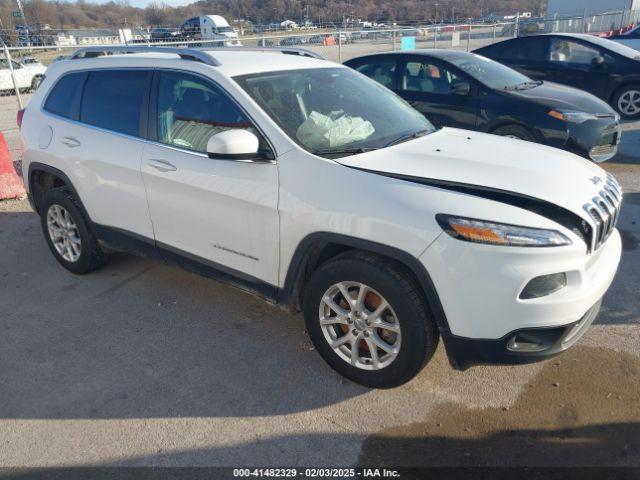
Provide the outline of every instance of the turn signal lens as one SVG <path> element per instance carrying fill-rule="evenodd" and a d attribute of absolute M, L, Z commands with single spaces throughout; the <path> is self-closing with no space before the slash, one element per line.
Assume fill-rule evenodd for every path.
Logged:
<path fill-rule="evenodd" d="M 598 115 L 590 113 L 579 111 L 562 111 L 552 110 L 548 112 L 548 115 L 559 120 L 571 123 L 581 124 L 589 120 L 598 120 Z"/>
<path fill-rule="evenodd" d="M 552 110 L 548 112 L 548 115 L 562 121 L 564 121 L 566 120 L 564 114 L 563 114 L 560 112 L 553 110 Z"/>
<path fill-rule="evenodd" d="M 462 217 L 458 217 L 442 214 L 437 214 L 436 219 L 445 232 L 454 238 L 475 243 L 509 246 L 532 247 L 544 247 L 570 245 L 572 241 L 560 232 L 553 230 L 541 229 L 518 226 Z"/>

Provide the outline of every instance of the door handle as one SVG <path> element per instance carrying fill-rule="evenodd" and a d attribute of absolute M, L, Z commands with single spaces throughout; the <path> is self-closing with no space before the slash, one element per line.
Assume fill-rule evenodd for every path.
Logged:
<path fill-rule="evenodd" d="M 62 137 L 60 141 L 63 144 L 70 148 L 80 147 L 81 143 L 81 142 L 75 138 L 71 137 Z"/>
<path fill-rule="evenodd" d="M 151 159 L 148 161 L 148 165 L 153 168 L 160 172 L 164 173 L 169 172 L 175 171 L 178 169 L 174 165 L 169 162 L 164 160 Z"/>

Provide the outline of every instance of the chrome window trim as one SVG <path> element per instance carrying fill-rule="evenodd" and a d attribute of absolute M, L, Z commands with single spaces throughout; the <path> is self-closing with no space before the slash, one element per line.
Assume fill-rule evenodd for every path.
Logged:
<path fill-rule="evenodd" d="M 126 139 L 142 141 L 146 143 L 165 147 L 170 149 L 203 157 L 211 161 L 213 160 L 205 153 L 178 147 L 155 141 L 142 136 L 134 136 L 86 123 L 67 117 L 56 114 L 45 109 L 46 102 L 57 84 L 67 75 L 78 73 L 89 73 L 93 71 L 113 70 L 117 71 L 124 70 L 165 71 L 171 71 L 188 74 L 200 77 L 204 80 L 209 82 L 225 93 L 231 100 L 252 123 L 256 129 L 266 141 L 275 158 L 272 160 L 224 160 L 245 163 L 277 164 L 278 153 L 269 137 L 267 136 L 254 119 L 230 92 L 213 79 L 198 72 L 178 68 L 162 67 L 118 67 L 101 66 L 93 68 L 83 68 L 68 70 L 59 76 L 45 94 L 39 106 L 39 112 L 45 116 L 64 121 L 70 122 L 75 125 L 122 137 Z M 147 124 L 150 122 L 147 117 Z M 215 161 L 220 161 L 220 159 L 215 159 Z"/>

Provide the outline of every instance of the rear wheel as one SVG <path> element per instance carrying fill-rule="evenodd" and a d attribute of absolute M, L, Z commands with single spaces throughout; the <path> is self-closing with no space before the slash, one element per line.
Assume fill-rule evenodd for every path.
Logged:
<path fill-rule="evenodd" d="M 496 135 L 528 141 L 535 142 L 535 138 L 533 136 L 526 128 L 516 125 L 505 125 L 507 126 L 500 127 L 491 132 Z"/>
<path fill-rule="evenodd" d="M 41 216 L 41 225 L 47 242 L 56 260 L 69 271 L 78 274 L 88 273 L 100 267 L 107 261 L 108 257 L 99 246 L 95 237 L 91 232 L 87 221 L 69 190 L 65 188 L 57 188 L 48 191 L 44 194 L 40 208 Z"/>
<path fill-rule="evenodd" d="M 632 84 L 620 88 L 614 95 L 612 101 L 612 105 L 624 119 L 636 119 L 640 118 L 640 84 Z"/>
<path fill-rule="evenodd" d="M 320 354 L 331 367 L 344 376 L 355 382 L 374 388 L 388 388 L 398 386 L 412 379 L 423 367 L 433 355 L 438 343 L 438 331 L 429 313 L 419 289 L 410 278 L 396 266 L 374 255 L 360 252 L 341 256 L 320 267 L 313 275 L 305 291 L 303 307 L 306 326 L 312 341 Z"/>

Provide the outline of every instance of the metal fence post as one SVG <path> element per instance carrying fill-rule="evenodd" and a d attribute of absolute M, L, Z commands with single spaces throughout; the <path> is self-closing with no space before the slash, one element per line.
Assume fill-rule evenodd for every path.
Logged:
<path fill-rule="evenodd" d="M 341 30 L 338 30 L 338 51 L 339 63 L 342 63 L 342 35 Z"/>
<path fill-rule="evenodd" d="M 470 24 L 469 26 L 467 40 L 467 44 L 466 49 L 468 53 L 470 51 L 470 47 L 471 33 L 472 27 Z"/>
<path fill-rule="evenodd" d="M 266 46 L 265 41 L 265 37 L 264 32 L 261 36 L 261 46 L 264 48 Z"/>
<path fill-rule="evenodd" d="M 14 87 L 18 105 L 19 109 L 21 110 L 24 108 L 23 105 L 15 73 L 12 62 L 11 56 L 7 45 L 3 41 L 3 46 L 5 54 L 9 67 L 12 80 Z"/>
<path fill-rule="evenodd" d="M 520 16 L 519 14 L 519 12 L 516 16 L 514 30 L 514 34 L 515 38 L 519 37 Z"/>
<path fill-rule="evenodd" d="M 495 23 L 493 24 L 492 33 L 493 39 L 493 43 L 495 43 L 496 39 L 496 25 Z"/>
<path fill-rule="evenodd" d="M 436 26 L 434 29 L 434 38 L 433 47 L 436 48 L 437 48 L 437 34 L 438 30 Z"/>
<path fill-rule="evenodd" d="M 395 29 L 392 33 L 393 49 L 393 51 L 395 51 L 397 50 L 396 39 L 396 31 Z"/>

